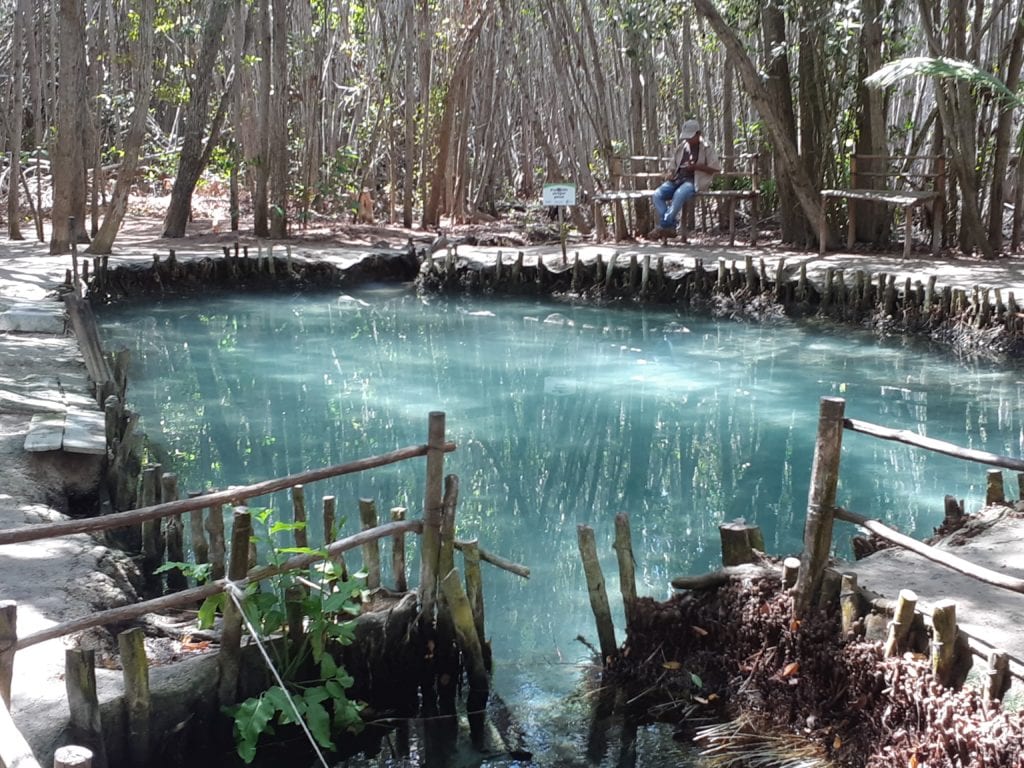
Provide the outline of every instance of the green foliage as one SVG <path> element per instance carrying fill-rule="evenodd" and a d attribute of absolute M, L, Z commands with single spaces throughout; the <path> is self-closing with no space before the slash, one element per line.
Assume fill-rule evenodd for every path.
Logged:
<path fill-rule="evenodd" d="M 302 586 L 304 596 L 300 603 L 305 634 L 302 642 L 268 644 L 275 666 L 286 687 L 276 686 L 227 710 L 234 720 L 234 732 L 238 754 L 248 764 L 254 759 L 260 736 L 275 734 L 275 726 L 295 725 L 301 717 L 320 748 L 334 749 L 332 733 L 339 730 L 358 732 L 362 726 L 360 715 L 362 704 L 349 699 L 346 691 L 354 682 L 345 669 L 336 662 L 332 653 L 337 647 L 351 644 L 354 638 L 354 619 L 360 612 L 363 584 L 358 575 L 353 580 L 343 581 L 339 570 L 325 551 L 302 547 L 276 546 L 274 536 L 303 529 L 305 524 L 271 521 L 271 509 L 253 510 L 253 518 L 264 528 L 265 534 L 253 539 L 268 546 L 272 562 L 280 565 L 289 554 L 318 554 L 326 559 L 302 573 L 289 572 L 270 580 L 266 592 L 257 585 L 249 585 L 243 605 L 247 619 L 263 639 L 280 634 L 286 629 L 288 611 L 287 596 L 289 588 L 299 584 L 297 577 L 301 575 L 308 586 Z M 204 604 L 200 617 L 212 617 L 213 609 Z"/>
<path fill-rule="evenodd" d="M 1024 103 L 1019 95 L 1009 90 L 1003 81 L 970 62 L 942 57 L 908 57 L 889 62 L 864 80 L 869 87 L 886 88 L 912 76 L 928 76 L 942 79 L 949 78 L 966 81 L 974 87 L 989 91 L 997 98 L 1004 100 L 1009 106 L 1020 107 Z"/>

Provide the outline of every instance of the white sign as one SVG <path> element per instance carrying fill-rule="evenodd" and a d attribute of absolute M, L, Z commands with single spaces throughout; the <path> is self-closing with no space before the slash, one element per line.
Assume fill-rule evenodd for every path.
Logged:
<path fill-rule="evenodd" d="M 570 206 L 576 204 L 576 184 L 545 184 L 543 188 L 543 204 L 546 206 Z"/>

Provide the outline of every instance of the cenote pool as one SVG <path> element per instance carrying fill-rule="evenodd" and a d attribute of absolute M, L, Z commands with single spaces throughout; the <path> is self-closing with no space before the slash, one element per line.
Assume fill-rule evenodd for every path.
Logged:
<path fill-rule="evenodd" d="M 739 517 L 761 525 L 771 554 L 799 552 L 820 396 L 846 397 L 846 415 L 1001 454 L 1019 456 L 1024 435 L 1021 372 L 993 362 L 959 358 L 918 341 L 887 340 L 850 330 L 781 323 L 767 326 L 695 316 L 666 309 L 611 309 L 503 298 L 422 298 L 390 286 L 346 294 L 222 296 L 103 308 L 100 319 L 107 347 L 133 350 L 129 398 L 152 442 L 166 452 L 183 492 L 252 482 L 424 443 L 429 410 L 446 412 L 448 437 L 459 445 L 444 468 L 460 477 L 459 535 L 532 569 L 529 582 L 490 568 L 485 570 L 488 627 L 495 658 L 494 689 L 523 727 L 537 766 L 688 765 L 693 760 L 658 727 L 645 728 L 630 747 L 594 738 L 587 698 L 580 685 L 590 653 L 576 638 L 596 639 L 577 551 L 577 523 L 594 526 L 615 615 L 621 617 L 612 540 L 614 514 L 630 512 L 639 592 L 666 598 L 671 577 L 717 567 L 719 522 Z M 964 498 L 970 511 L 984 498 L 985 468 L 847 432 L 844 439 L 839 502 L 923 537 L 941 520 L 945 493 Z M 423 494 L 422 460 L 306 487 L 307 506 L 316 511 L 324 494 L 336 495 L 349 534 L 358 530 L 357 499 L 374 498 L 382 511 L 400 505 L 419 515 Z M 838 524 L 840 555 L 848 556 L 849 525 Z M 510 765 L 510 759 L 467 758 L 458 764 Z M 290 500 L 282 494 L 259 502 L 290 512 Z"/>

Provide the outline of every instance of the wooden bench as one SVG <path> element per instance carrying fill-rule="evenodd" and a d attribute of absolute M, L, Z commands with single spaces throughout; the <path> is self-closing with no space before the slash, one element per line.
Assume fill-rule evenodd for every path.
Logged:
<path fill-rule="evenodd" d="M 856 206 L 850 203 L 856 200 L 902 207 L 904 216 L 904 258 L 909 257 L 912 249 L 913 207 L 931 208 L 931 253 L 937 255 L 941 245 L 941 234 L 944 208 L 945 160 L 942 156 L 920 155 L 853 155 L 850 167 L 851 189 L 826 189 L 821 191 L 821 211 L 819 225 L 819 254 L 825 254 L 828 237 L 827 207 L 829 200 L 839 198 L 847 200 L 848 218 L 847 247 L 852 250 L 856 237 Z"/>
<path fill-rule="evenodd" d="M 609 163 L 608 188 L 596 193 L 593 199 L 593 212 L 598 241 L 606 240 L 607 232 L 602 210 L 604 205 L 611 204 L 613 208 L 616 241 L 627 239 L 631 230 L 635 232 L 635 224 L 630 221 L 621 203 L 643 199 L 650 200 L 654 191 L 664 180 L 664 172 L 672 162 L 672 158 L 661 156 L 613 156 Z M 730 246 L 735 244 L 735 213 L 737 200 L 749 200 L 751 204 L 751 245 L 756 245 L 758 222 L 759 181 L 757 155 L 746 154 L 720 157 L 723 171 L 715 175 L 711 189 L 697 194 L 696 199 L 721 200 L 726 204 L 729 221 Z M 687 238 L 686 227 L 687 215 L 685 210 L 680 217 L 680 234 L 685 242 Z"/>

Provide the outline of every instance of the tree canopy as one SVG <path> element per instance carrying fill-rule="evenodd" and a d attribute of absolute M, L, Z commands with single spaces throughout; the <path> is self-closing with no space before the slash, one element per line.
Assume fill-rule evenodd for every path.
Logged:
<path fill-rule="evenodd" d="M 777 216 L 782 240 L 806 247 L 815 241 L 820 189 L 847 183 L 850 154 L 923 154 L 949 157 L 945 243 L 988 256 L 1019 246 L 1022 216 L 1019 150 L 1021 127 L 1016 98 L 1022 61 L 1024 2 L 772 0 L 672 0 L 654 4 L 632 0 L 338 0 L 0 0 L 0 130 L 6 155 L 0 181 L 10 238 L 20 238 L 24 215 L 50 212 L 53 252 L 93 236 L 93 251 L 110 251 L 132 182 L 164 185 L 170 194 L 163 222 L 167 236 L 181 236 L 196 186 L 218 180 L 232 189 L 232 223 L 246 205 L 258 236 L 280 237 L 317 219 L 356 210 L 362 191 L 369 191 L 382 215 L 407 227 L 473 220 L 538 197 L 542 182 L 572 180 L 586 197 L 606 185 L 613 153 L 660 154 L 673 144 L 683 120 L 696 115 L 721 153 L 759 153 L 767 183 L 761 206 Z M 882 217 L 861 217 L 861 240 L 881 240 L 888 232 Z M 589 232 L 591 213 L 582 207 L 574 212 L 574 225 Z"/>

